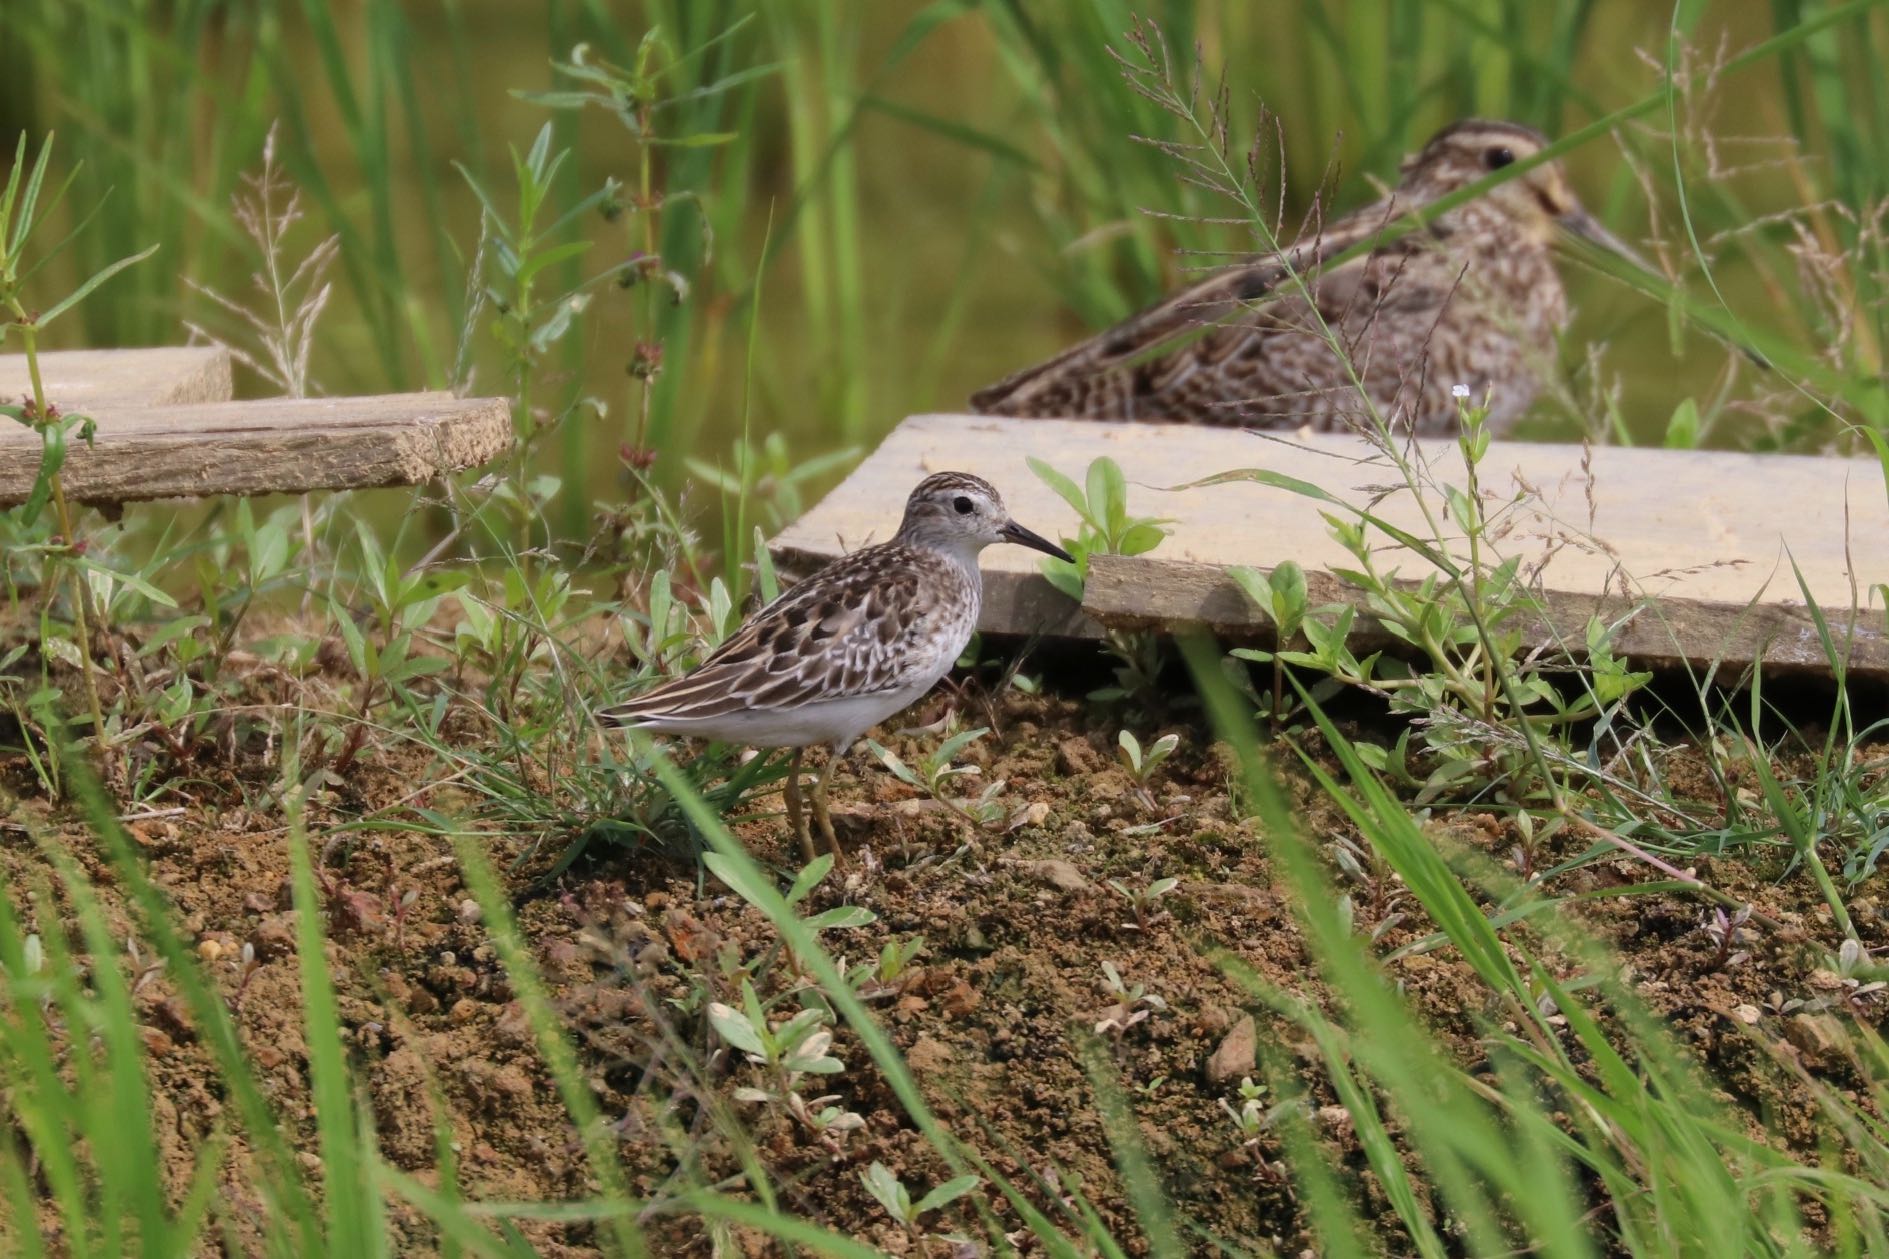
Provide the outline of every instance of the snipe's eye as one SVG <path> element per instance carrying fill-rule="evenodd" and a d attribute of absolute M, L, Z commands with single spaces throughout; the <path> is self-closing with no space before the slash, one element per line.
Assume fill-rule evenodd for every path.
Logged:
<path fill-rule="evenodd" d="M 970 514 L 974 507 L 973 501 L 968 496 L 958 496 L 953 501 L 953 508 L 960 514 Z"/>
<path fill-rule="evenodd" d="M 1515 155 L 1510 147 L 1502 146 L 1496 146 L 1485 151 L 1483 158 L 1485 166 L 1492 171 L 1497 170 L 1512 164 L 1515 160 Z"/>

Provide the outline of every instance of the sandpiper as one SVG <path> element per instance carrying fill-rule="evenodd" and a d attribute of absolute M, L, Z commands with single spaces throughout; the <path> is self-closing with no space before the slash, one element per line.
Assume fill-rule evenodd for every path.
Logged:
<path fill-rule="evenodd" d="M 755 613 L 693 671 L 600 713 L 602 719 L 632 728 L 753 746 L 794 748 L 785 794 L 789 819 L 807 860 L 815 856 L 799 793 L 803 749 L 821 743 L 832 751 L 815 784 L 812 812 L 828 847 L 840 854 L 826 802 L 827 786 L 835 766 L 862 733 L 923 697 L 954 665 L 975 630 L 983 591 L 977 556 L 989 544 L 1011 541 L 1070 561 L 1064 550 L 1011 519 L 997 490 L 975 475 L 948 471 L 925 478 L 910 494 L 898 532 L 889 542 L 860 549 L 819 571 Z"/>
<path fill-rule="evenodd" d="M 1488 423 L 1498 431 L 1512 424 L 1531 404 L 1551 366 L 1569 308 L 1549 247 L 1563 230 L 1639 263 L 1632 250 L 1582 210 L 1557 162 L 1545 162 L 1431 218 L 1427 224 L 1334 267 L 1323 265 L 1414 211 L 1540 152 L 1547 140 L 1532 129 L 1506 122 L 1467 120 L 1445 128 L 1404 164 L 1397 189 L 1385 200 L 1353 212 L 1291 248 L 1229 268 L 1058 356 L 972 395 L 977 411 L 1020 416 L 1181 421 L 1254 427 L 1369 428 L 1372 408 L 1386 424 L 1424 434 L 1450 434 L 1460 425 L 1454 385 L 1489 403 Z"/>

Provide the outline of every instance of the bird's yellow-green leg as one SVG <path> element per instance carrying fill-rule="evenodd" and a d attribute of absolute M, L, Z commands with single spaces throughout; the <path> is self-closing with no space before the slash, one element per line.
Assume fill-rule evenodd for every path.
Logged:
<path fill-rule="evenodd" d="M 814 818 L 821 831 L 822 836 L 835 858 L 836 864 L 844 864 L 844 855 L 839 844 L 832 824 L 828 807 L 827 792 L 831 776 L 845 754 L 845 747 L 839 747 L 832 750 L 816 781 L 812 803 Z"/>
<path fill-rule="evenodd" d="M 806 861 L 810 863 L 816 855 L 802 802 L 800 785 L 803 750 L 796 748 L 790 761 L 784 795 L 788 819 Z"/>

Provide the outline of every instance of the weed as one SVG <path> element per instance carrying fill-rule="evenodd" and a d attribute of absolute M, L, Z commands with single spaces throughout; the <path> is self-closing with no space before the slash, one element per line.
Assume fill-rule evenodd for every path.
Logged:
<path fill-rule="evenodd" d="M 69 579 L 71 627 L 63 632 L 53 631 L 49 619 L 42 618 L 41 651 L 61 655 L 78 665 L 92 722 L 91 734 L 103 764 L 122 777 L 110 740 L 100 699 L 92 633 L 100 619 L 93 606 L 93 574 L 111 575 L 87 555 L 88 547 L 76 530 L 77 515 L 66 497 L 63 469 L 72 440 L 90 444 L 95 428 L 88 416 L 63 413 L 47 395 L 38 357 L 39 338 L 58 319 L 113 276 L 152 255 L 156 245 L 107 264 L 61 298 L 43 306 L 28 299 L 26 282 L 72 238 L 44 250 L 37 248 L 48 217 L 64 197 L 70 179 L 42 203 L 54 141 L 49 134 L 29 167 L 27 135 L 20 133 L 4 192 L 0 197 L 0 345 L 15 336 L 23 351 L 32 392 L 20 405 L 0 404 L 0 418 L 15 421 L 37 435 L 41 447 L 38 472 L 27 500 L 7 517 L 5 543 L 6 567 L 37 552 L 42 564 L 41 587 L 56 591 L 62 578 Z M 54 511 L 54 529 L 49 531 L 40 524 L 49 503 Z"/>
<path fill-rule="evenodd" d="M 1094 1026 L 1095 1034 L 1118 1036 L 1157 1013 L 1167 1010 L 1167 1002 L 1140 983 L 1130 984 L 1124 980 L 1113 962 L 1105 960 L 1102 964 L 1104 993 L 1116 999 L 1097 1019 Z"/>
<path fill-rule="evenodd" d="M 1107 885 L 1130 904 L 1135 917 L 1135 922 L 1122 924 L 1124 928 L 1144 932 L 1172 918 L 1172 914 L 1158 908 L 1158 901 L 1179 886 L 1179 877 L 1170 876 L 1153 880 L 1145 885 L 1137 887 L 1116 879 L 1107 880 Z"/>
<path fill-rule="evenodd" d="M 844 1071 L 844 1063 L 831 1055 L 832 1033 L 824 1028 L 829 1016 L 820 1008 L 803 1009 L 784 1021 L 771 1023 L 750 982 L 743 978 L 740 1008 L 712 1002 L 708 1008 L 708 1019 L 721 1038 L 769 1075 L 778 1093 L 764 1094 L 760 1100 L 777 1100 L 798 1087 L 800 1075 L 833 1075 Z"/>
<path fill-rule="evenodd" d="M 1226 1098 L 1219 1099 L 1219 1104 L 1241 1140 L 1242 1147 L 1257 1148 L 1269 1126 L 1263 1099 L 1268 1091 L 1264 1084 L 1256 1084 L 1250 1075 L 1241 1078 L 1237 1091 L 1238 1105 Z"/>
<path fill-rule="evenodd" d="M 913 960 L 925 949 L 925 939 L 921 935 L 906 940 L 888 939 L 882 947 L 874 965 L 858 969 L 856 989 L 862 998 L 870 1000 L 895 996 L 904 990 Z"/>
<path fill-rule="evenodd" d="M 1145 806 L 1151 809 L 1155 807 L 1149 785 L 1162 764 L 1172 755 L 1179 745 L 1179 734 L 1173 733 L 1161 736 L 1144 750 L 1137 737 L 1125 727 L 1118 734 L 1117 746 L 1118 757 L 1134 781 Z"/>
<path fill-rule="evenodd" d="M 1288 560 L 1277 565 L 1270 575 L 1246 566 L 1229 567 L 1228 574 L 1272 625 L 1275 641 L 1273 649 L 1237 648 L 1231 653 L 1235 658 L 1272 666 L 1270 699 L 1262 713 L 1272 724 L 1283 724 L 1289 716 L 1286 680 L 1286 652 L 1295 646 L 1308 625 L 1307 583 L 1304 571 L 1297 562 Z M 1334 658 L 1342 646 L 1343 634 L 1332 635 L 1342 608 L 1326 608 L 1312 622 L 1313 647 L 1312 658 Z"/>
<path fill-rule="evenodd" d="M 969 1174 L 944 1182 L 914 1201 L 907 1187 L 882 1163 L 876 1160 L 860 1175 L 861 1181 L 875 1199 L 913 1241 L 921 1240 L 920 1222 L 922 1217 L 942 1209 L 978 1188 L 983 1182 L 981 1177 Z M 942 1237 L 946 1241 L 960 1245 L 966 1244 L 966 1238 Z"/>
<path fill-rule="evenodd" d="M 1064 547 L 1074 558 L 1074 563 L 1052 558 L 1040 562 L 1045 577 L 1060 591 L 1080 603 L 1086 583 L 1090 558 L 1095 554 L 1129 556 L 1143 555 L 1155 549 L 1168 534 L 1161 519 L 1130 516 L 1127 507 L 1127 482 L 1118 464 L 1104 456 L 1091 462 L 1082 487 L 1040 459 L 1031 456 L 1025 460 L 1033 472 L 1077 513 L 1081 523 L 1076 537 L 1062 539 Z M 1163 663 L 1158 640 L 1151 632 L 1110 630 L 1104 632 L 1105 649 L 1116 658 L 1115 685 L 1092 692 L 1089 699 L 1101 702 L 1130 699 L 1143 709 L 1158 709 L 1164 699 L 1158 680 Z"/>
<path fill-rule="evenodd" d="M 949 734 L 936 748 L 925 754 L 915 769 L 875 740 L 866 739 L 866 746 L 887 770 L 902 782 L 921 791 L 980 830 L 991 830 L 1006 821 L 1009 814 L 1000 800 L 1007 783 L 1000 781 L 988 782 L 973 796 L 953 796 L 947 789 L 954 778 L 976 778 L 982 771 L 975 765 L 953 763 L 958 754 L 988 734 L 987 726 Z"/>
<path fill-rule="evenodd" d="M 1749 955 L 1741 946 L 1747 942 L 1746 925 L 1750 919 L 1751 907 L 1745 906 L 1728 915 L 1723 908 L 1715 906 L 1701 928 L 1714 945 L 1714 954 L 1704 967 L 1709 971 L 1720 971 L 1737 965 L 1747 960 Z"/>

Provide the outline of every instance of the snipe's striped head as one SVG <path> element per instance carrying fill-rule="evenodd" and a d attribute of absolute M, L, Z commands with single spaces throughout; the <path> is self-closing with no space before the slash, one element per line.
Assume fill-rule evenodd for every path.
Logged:
<path fill-rule="evenodd" d="M 973 557 L 986 546 L 1001 542 L 1017 543 L 1070 561 L 1071 557 L 1059 547 L 1012 520 L 997 489 L 979 477 L 963 472 L 940 472 L 923 479 L 909 496 L 897 538 L 902 543 Z"/>
<path fill-rule="evenodd" d="M 1541 133 L 1516 123 L 1470 118 L 1444 128 L 1402 166 L 1399 192 L 1410 199 L 1425 204 L 1478 182 L 1510 166 L 1533 157 L 1549 144 Z M 1532 244 L 1547 245 L 1559 230 L 1565 230 L 1643 266 L 1634 251 L 1596 222 L 1581 206 L 1559 161 L 1547 161 L 1495 186 L 1466 209 L 1474 215 L 1479 204 L 1493 210 Z"/>

